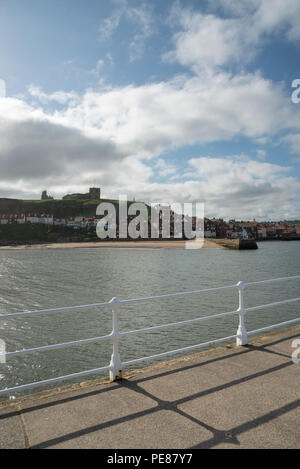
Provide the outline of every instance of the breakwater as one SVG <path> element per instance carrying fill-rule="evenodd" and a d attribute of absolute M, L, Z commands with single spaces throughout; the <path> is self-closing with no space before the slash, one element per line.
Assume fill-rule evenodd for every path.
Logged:
<path fill-rule="evenodd" d="M 257 249 L 258 249 L 258 247 L 255 239 L 214 239 L 213 242 L 219 245 L 228 249 L 242 250 Z"/>

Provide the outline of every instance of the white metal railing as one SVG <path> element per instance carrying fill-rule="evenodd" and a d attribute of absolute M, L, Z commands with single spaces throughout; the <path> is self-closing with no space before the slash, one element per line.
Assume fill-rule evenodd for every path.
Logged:
<path fill-rule="evenodd" d="M 54 350 L 60 349 L 72 346 L 98 342 L 106 340 L 110 340 L 113 345 L 113 349 L 110 364 L 107 366 L 88 370 L 63 376 L 48 379 L 41 381 L 13 387 L 0 390 L 0 394 L 15 392 L 35 387 L 80 377 L 105 371 L 109 371 L 111 381 L 121 378 L 123 367 L 144 361 L 152 360 L 181 352 L 185 352 L 221 342 L 236 339 L 237 346 L 243 346 L 248 344 L 248 336 L 257 333 L 278 327 L 289 325 L 300 321 L 300 317 L 276 324 L 247 332 L 244 321 L 245 314 L 249 312 L 295 302 L 299 301 L 300 297 L 247 308 L 244 305 L 244 289 L 250 286 L 274 283 L 300 279 L 300 275 L 290 277 L 286 277 L 268 280 L 252 282 L 239 282 L 235 285 L 226 286 L 186 292 L 175 293 L 135 299 L 123 300 L 114 298 L 108 302 L 77 306 L 16 313 L 0 315 L 0 319 L 7 319 L 24 317 L 83 310 L 101 307 L 112 309 L 112 332 L 108 335 L 79 340 L 63 343 L 38 347 L 0 354 L 0 359 L 12 357 L 30 353 Z M 118 316 L 121 305 L 142 303 L 155 300 L 172 298 L 234 289 L 237 289 L 239 294 L 239 305 L 238 310 L 176 322 L 125 332 L 120 332 L 118 325 Z M 232 315 L 239 315 L 239 322 L 237 333 L 233 335 L 210 341 L 165 352 L 158 354 L 122 362 L 119 355 L 118 346 L 120 339 L 125 336 L 154 331 L 161 329 L 174 327 L 223 317 Z"/>

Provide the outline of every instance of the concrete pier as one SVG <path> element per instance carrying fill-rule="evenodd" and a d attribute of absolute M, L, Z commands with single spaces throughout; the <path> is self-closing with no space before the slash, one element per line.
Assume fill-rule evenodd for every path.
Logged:
<path fill-rule="evenodd" d="M 241 250 L 258 249 L 258 247 L 255 239 L 239 239 L 241 238 L 235 239 L 227 239 L 223 238 L 225 239 L 213 239 L 213 242 L 225 248 L 230 249 Z"/>
<path fill-rule="evenodd" d="M 252 339 L 246 347 L 227 346 L 220 347 L 125 374 L 124 380 L 112 383 L 101 379 L 35 394 L 13 401 L 0 404 L 0 448 L 101 448 L 112 449 L 133 448 L 137 449 L 234 448 L 300 448 L 300 399 L 299 392 L 300 365 L 292 362 L 292 354 L 295 350 L 295 340 L 300 338 L 300 326 Z"/>

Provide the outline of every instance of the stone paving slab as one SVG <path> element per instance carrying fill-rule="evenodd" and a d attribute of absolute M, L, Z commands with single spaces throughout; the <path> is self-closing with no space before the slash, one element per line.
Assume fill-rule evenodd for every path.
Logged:
<path fill-rule="evenodd" d="M 233 448 L 300 448 L 300 365 L 292 362 L 292 341 L 300 336 L 300 326 L 252 339 L 247 347 L 221 347 L 125 374 L 125 379 L 114 383 L 108 383 L 101 380 L 86 382 L 83 387 L 74 385 L 43 393 L 38 393 L 0 406 L 0 448 L 97 448 L 114 449 L 133 448 L 138 449 Z"/>
<path fill-rule="evenodd" d="M 0 449 L 11 449 L 9 448 L 17 449 L 21 449 L 26 447 L 26 443 L 24 437 L 24 432 L 23 423 L 20 414 L 16 409 L 12 408 L 13 409 L 4 409 L 0 410 Z"/>

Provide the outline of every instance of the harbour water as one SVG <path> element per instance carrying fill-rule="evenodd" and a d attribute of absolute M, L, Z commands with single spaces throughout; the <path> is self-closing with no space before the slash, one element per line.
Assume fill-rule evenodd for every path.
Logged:
<path fill-rule="evenodd" d="M 183 249 L 149 249 L 103 248 L 1 250 L 0 255 L 0 314 L 107 301 L 114 297 L 126 299 L 236 284 L 239 280 L 252 281 L 296 275 L 300 274 L 300 241 L 284 242 L 260 242 L 258 251 L 234 251 L 222 249 L 187 250 Z M 5 340 L 7 351 L 11 351 L 103 335 L 110 333 L 112 326 L 111 312 L 102 308 L 86 311 L 51 314 L 43 317 L 0 320 L 0 339 Z M 0 364 L 0 389 L 108 365 L 111 353 L 111 343 L 104 342 L 54 351 L 25 355 L 8 359 L 6 364 Z M 238 291 L 228 291 L 164 300 L 122 307 L 119 319 L 120 330 L 125 331 L 234 310 L 238 307 Z M 236 333 L 238 317 L 230 317 L 124 338 L 120 344 L 121 359 L 125 361 L 219 338 Z M 247 288 L 245 298 L 247 307 L 300 296 L 300 280 L 288 282 Z M 248 313 L 245 326 L 250 330 L 299 317 L 299 303 Z"/>

